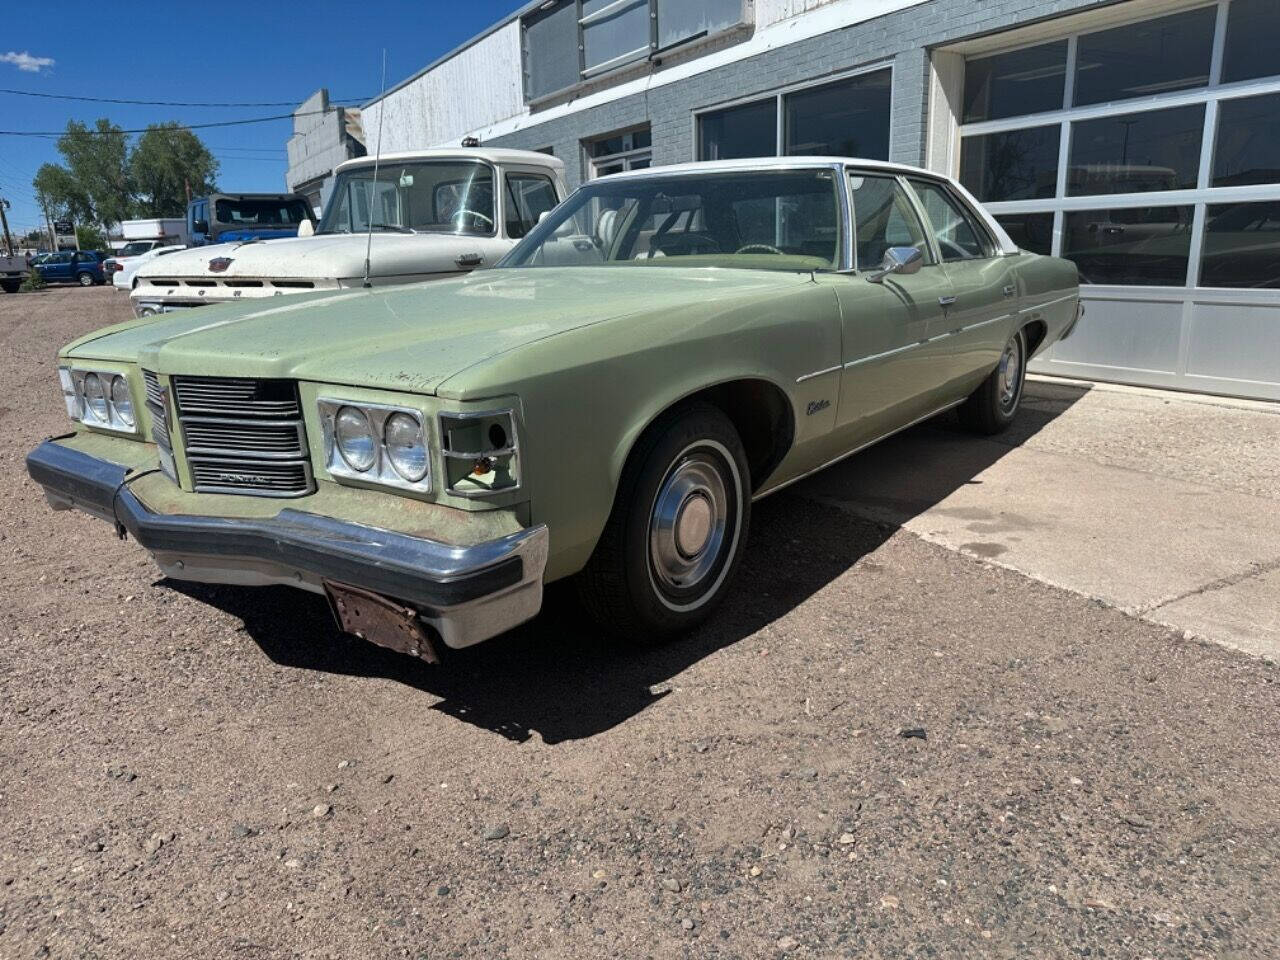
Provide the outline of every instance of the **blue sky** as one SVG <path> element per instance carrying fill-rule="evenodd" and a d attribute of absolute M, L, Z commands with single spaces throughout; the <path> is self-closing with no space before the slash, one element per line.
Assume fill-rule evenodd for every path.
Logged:
<path fill-rule="evenodd" d="M 63 0 L 49 7 L 27 3 L 5 4 L 0 42 L 0 89 L 129 99 L 238 102 L 300 101 L 320 87 L 328 87 L 333 98 L 364 98 L 378 91 L 382 52 L 386 48 L 388 85 L 394 84 L 524 4 L 521 0 L 386 0 L 290 2 L 140 2 L 110 3 Z M 196 123 L 289 113 L 289 108 L 170 108 L 47 100 L 0 93 L 0 130 L 62 131 L 70 118 L 89 123 L 103 115 L 128 130 L 167 120 Z M 220 162 L 219 185 L 226 190 L 284 190 L 285 144 L 292 128 L 288 120 L 253 125 L 197 131 Z M 30 181 L 41 163 L 60 160 L 53 139 L 0 136 L 0 195 L 10 200 L 10 227 L 26 231 L 41 221 Z"/>

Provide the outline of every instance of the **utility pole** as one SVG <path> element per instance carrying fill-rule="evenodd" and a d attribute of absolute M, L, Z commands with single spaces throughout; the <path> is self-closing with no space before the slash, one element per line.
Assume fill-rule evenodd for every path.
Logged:
<path fill-rule="evenodd" d="M 57 240 L 48 211 L 47 204 L 42 196 L 40 200 L 41 207 L 45 218 L 45 225 L 49 240 L 49 250 L 57 252 Z"/>
<path fill-rule="evenodd" d="M 7 217 L 5 212 L 10 206 L 10 202 L 6 199 L 0 197 L 0 223 L 3 227 L 4 238 L 8 257 L 14 257 L 14 248 L 7 221 Z"/>

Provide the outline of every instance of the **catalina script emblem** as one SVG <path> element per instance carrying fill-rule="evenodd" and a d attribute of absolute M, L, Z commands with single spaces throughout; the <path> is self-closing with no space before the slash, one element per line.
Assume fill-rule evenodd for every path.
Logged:
<path fill-rule="evenodd" d="M 209 261 L 208 268 L 210 272 L 225 272 L 233 262 L 233 258 L 223 257 L 218 257 Z"/>

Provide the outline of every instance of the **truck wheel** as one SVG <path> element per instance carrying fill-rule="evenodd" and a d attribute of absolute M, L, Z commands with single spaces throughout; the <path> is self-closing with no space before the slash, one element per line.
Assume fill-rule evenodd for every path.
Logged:
<path fill-rule="evenodd" d="M 94 284 L 94 279 L 91 273 L 85 272 L 81 272 L 77 274 L 77 282 L 83 287 L 88 287 Z"/>
<path fill-rule="evenodd" d="M 963 404 L 958 411 L 962 424 L 976 432 L 992 435 L 1002 432 L 1013 422 L 1019 407 L 1025 381 L 1027 344 L 1025 330 L 1019 329 L 1010 338 L 995 369 Z"/>
<path fill-rule="evenodd" d="M 0 287 L 5 293 L 10 294 L 16 293 L 20 290 L 21 283 L 20 281 L 10 280 L 5 280 L 0 283 Z"/>
<path fill-rule="evenodd" d="M 742 444 L 732 424 L 720 410 L 703 402 L 676 409 L 651 426 L 637 443 L 623 472 L 611 515 L 589 563 L 579 577 L 579 590 L 585 607 L 606 630 L 634 643 L 653 644 L 690 629 L 706 618 L 724 595 L 745 546 L 750 514 L 749 472 Z"/>

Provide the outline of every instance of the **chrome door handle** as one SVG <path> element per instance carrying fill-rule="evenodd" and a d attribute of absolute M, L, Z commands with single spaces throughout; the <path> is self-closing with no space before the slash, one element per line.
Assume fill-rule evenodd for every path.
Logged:
<path fill-rule="evenodd" d="M 1011 297 L 1015 295 L 1016 289 L 1014 285 L 1010 284 L 1003 287 L 1003 295 L 1006 297 Z"/>
<path fill-rule="evenodd" d="M 944 307 L 948 307 L 956 303 L 958 298 L 955 296 L 942 296 L 938 298 L 939 304 Z"/>
<path fill-rule="evenodd" d="M 460 255 L 455 259 L 455 263 L 461 267 L 472 267 L 480 265 L 484 260 L 483 254 L 477 253 L 465 253 Z"/>

